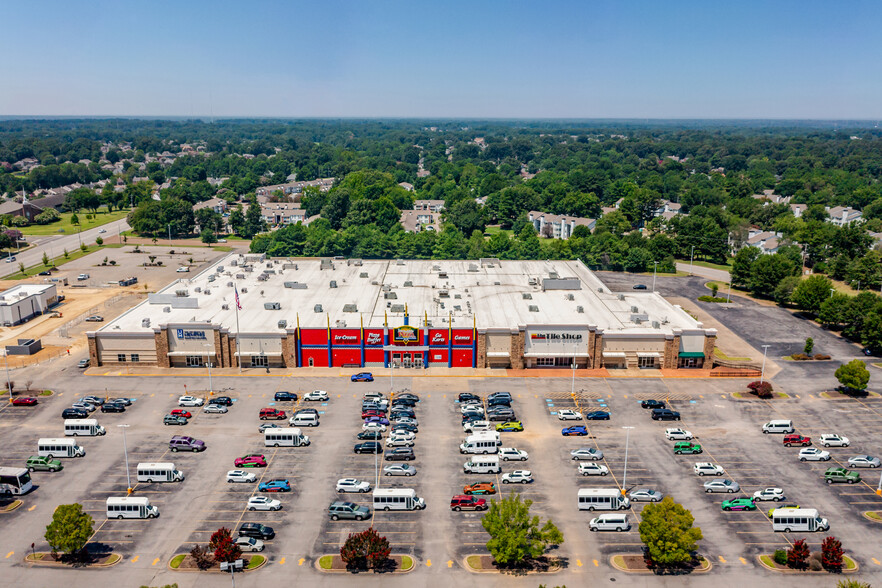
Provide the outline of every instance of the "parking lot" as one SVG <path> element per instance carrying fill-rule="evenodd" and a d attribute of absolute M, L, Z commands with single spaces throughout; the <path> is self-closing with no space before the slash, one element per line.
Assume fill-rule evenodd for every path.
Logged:
<path fill-rule="evenodd" d="M 814 549 L 827 534 L 775 533 L 765 512 L 775 503 L 763 502 L 755 512 L 721 512 L 722 500 L 748 496 L 765 487 L 784 487 L 787 503 L 818 509 L 848 553 L 872 570 L 882 558 L 875 525 L 861 516 L 862 511 L 879 509 L 882 501 L 875 493 L 878 470 L 862 470 L 862 483 L 825 485 L 822 471 L 860 453 L 878 454 L 877 432 L 882 424 L 882 400 L 829 400 L 812 393 L 769 401 L 733 399 L 730 392 L 743 389 L 744 382 L 724 380 L 480 378 L 395 378 L 395 389 L 409 389 L 421 398 L 415 409 L 419 425 L 412 464 L 419 472 L 413 477 L 383 477 L 384 457 L 352 453 L 361 424 L 361 398 L 366 391 L 389 392 L 390 382 L 352 383 L 346 378 L 214 378 L 215 391 L 235 399 L 227 414 L 206 414 L 195 408 L 187 426 L 162 426 L 162 416 L 175 408 L 184 388 L 179 379 L 109 378 L 108 395 L 136 399 L 124 414 L 93 414 L 108 431 L 106 436 L 77 438 L 87 452 L 84 458 L 65 459 L 63 472 L 33 474 L 38 488 L 24 498 L 24 506 L 1 519 L 13 530 L 0 541 L 7 550 L 23 554 L 24 542 L 46 550 L 41 531 L 57 504 L 80 502 L 95 519 L 94 544 L 110 547 L 131 561 L 161 567 L 170 557 L 205 542 L 221 525 L 234 530 L 247 521 L 273 526 L 277 535 L 265 545 L 271 565 L 303 567 L 324 553 L 336 553 L 349 534 L 372 526 L 391 541 L 394 553 L 409 553 L 431 570 L 460 569 L 465 555 L 486 552 L 487 535 L 480 523 L 482 513 L 450 511 L 449 500 L 471 482 L 493 482 L 500 497 L 517 492 L 533 502 L 532 513 L 553 520 L 565 535 L 565 543 L 554 551 L 573 572 L 606 567 L 609 554 L 640 550 L 638 526 L 645 503 L 631 504 L 631 531 L 590 533 L 587 522 L 596 514 L 576 509 L 578 488 L 634 489 L 651 488 L 673 497 L 691 511 L 704 534 L 701 549 L 721 571 L 731 568 L 753 569 L 756 556 L 805 537 Z M 525 431 L 501 433 L 503 446 L 528 451 L 527 462 L 502 462 L 502 473 L 524 468 L 532 472 L 533 484 L 501 484 L 501 475 L 463 473 L 461 414 L 456 400 L 460 391 L 485 396 L 500 389 L 512 392 L 514 409 Z M 59 392 L 34 407 L 0 407 L 0 433 L 6 447 L 4 465 L 13 465 L 36 453 L 37 438 L 62 435 L 60 413 L 78 394 Z M 180 483 L 135 484 L 135 496 L 147 496 L 162 512 L 157 520 L 107 520 L 103 511 L 106 497 L 125 495 L 127 483 L 121 423 L 125 425 L 131 479 L 139 461 L 172 461 L 187 477 Z M 371 507 L 371 494 L 337 494 L 335 480 L 351 476 L 381 487 L 413 488 L 427 503 L 426 511 L 378 512 L 368 521 L 330 520 L 327 510 L 329 503 L 342 499 Z M 282 408 L 288 414 L 305 405 L 320 411 L 320 426 L 302 429 L 312 439 L 309 447 L 265 448 L 257 414 L 262 407 Z M 781 435 L 762 435 L 761 425 L 772 418 L 791 418 L 799 433 L 813 437 L 833 431 L 850 437 L 851 448 L 830 448 L 831 462 L 798 462 L 799 447 L 784 448 Z M 262 480 L 289 479 L 292 491 L 268 495 L 283 502 L 277 512 L 248 512 L 245 504 Z M 695 476 L 691 467 L 698 461 L 718 464 L 742 489 L 734 495 L 704 492 L 703 483 L 711 478 Z M 225 477 L 237 457 L 253 453 L 266 455 L 268 466 L 253 470 L 259 480 L 252 484 L 228 484 Z M 601 450 L 609 475 L 581 476 L 569 452 L 582 446 Z M 674 455 L 664 428 L 678 426 L 693 432 L 704 453 L 697 455 Z M 328 389 L 328 402 L 272 402 L 276 390 L 304 391 Z M 203 439 L 208 448 L 202 453 L 170 453 L 167 440 L 176 433 Z M 682 415 L 679 422 L 654 422 L 640 400 L 660 399 Z M 609 421 L 559 421 L 556 413 L 562 409 L 610 411 Z M 562 437 L 561 427 L 584 423 L 587 436 Z M 203 396 L 208 382 L 194 378 L 187 392 Z"/>

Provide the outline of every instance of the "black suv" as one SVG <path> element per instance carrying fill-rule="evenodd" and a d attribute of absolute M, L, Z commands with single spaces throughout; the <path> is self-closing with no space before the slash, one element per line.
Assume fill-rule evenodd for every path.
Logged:
<path fill-rule="evenodd" d="M 480 402 L 481 398 L 475 394 L 469 393 L 460 393 L 458 397 L 459 402 L 476 401 Z"/>
<path fill-rule="evenodd" d="M 215 398 L 210 399 L 208 403 L 211 404 L 221 405 L 229 407 L 233 405 L 232 399 L 227 396 L 220 396 Z"/>
<path fill-rule="evenodd" d="M 654 420 L 667 420 L 680 421 L 680 413 L 669 409 L 653 409 L 652 411 L 651 418 Z"/>
<path fill-rule="evenodd" d="M 285 391 L 279 391 L 275 393 L 274 398 L 275 401 L 297 401 L 298 397 L 296 393 Z"/>
<path fill-rule="evenodd" d="M 61 416 L 65 419 L 84 419 L 89 417 L 89 415 L 86 411 L 79 409 L 72 408 L 64 409 Z"/>
<path fill-rule="evenodd" d="M 665 402 L 658 400 L 652 399 L 648 399 L 641 402 L 641 407 L 645 409 L 649 408 L 654 409 L 662 409 L 666 408 Z"/>
<path fill-rule="evenodd" d="M 495 406 L 499 406 L 510 407 L 512 401 L 510 397 L 499 396 L 487 400 L 487 405 L 490 407 Z"/>
<path fill-rule="evenodd" d="M 408 447 L 397 447 L 386 451 L 385 450 L 384 460 L 389 461 L 409 461 L 415 459 L 415 456 L 412 448 Z"/>
<path fill-rule="evenodd" d="M 417 402 L 409 398 L 395 397 L 392 401 L 391 405 L 392 409 L 400 407 L 414 408 Z"/>
<path fill-rule="evenodd" d="M 415 413 L 412 409 L 401 407 L 393 407 L 390 413 L 390 418 L 393 419 L 403 416 L 413 418 L 415 418 Z"/>
<path fill-rule="evenodd" d="M 118 413 L 125 412 L 126 408 L 124 404 L 118 403 L 113 403 L 109 402 L 104 404 L 101 408 L 101 412 L 106 413 Z"/>
<path fill-rule="evenodd" d="M 395 399 L 406 399 L 417 403 L 421 400 L 416 394 L 410 393 L 402 393 L 394 396 Z"/>
<path fill-rule="evenodd" d="M 383 434 L 379 431 L 368 430 L 370 431 L 362 431 L 357 435 L 357 439 L 362 440 L 380 440 L 383 438 Z"/>
<path fill-rule="evenodd" d="M 275 534 L 274 529 L 268 526 L 262 525 L 258 523 L 243 523 L 239 529 L 238 534 L 241 537 L 251 537 L 265 540 L 274 538 Z"/>
<path fill-rule="evenodd" d="M 383 446 L 377 441 L 367 441 L 362 443 L 356 444 L 354 447 L 354 453 L 359 454 L 378 454 L 383 452 Z"/>
<path fill-rule="evenodd" d="M 490 402 L 494 401 L 496 399 L 506 399 L 510 403 L 512 400 L 512 395 L 508 392 L 497 392 L 488 396 L 487 400 Z"/>
<path fill-rule="evenodd" d="M 486 420 L 493 422 L 498 421 L 504 422 L 517 420 L 515 416 L 515 412 L 510 409 L 502 408 L 504 409 L 493 411 L 488 411 Z"/>

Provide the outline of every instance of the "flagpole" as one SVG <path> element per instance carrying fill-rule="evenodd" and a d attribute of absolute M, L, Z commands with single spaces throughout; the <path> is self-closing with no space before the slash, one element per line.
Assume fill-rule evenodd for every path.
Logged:
<path fill-rule="evenodd" d="M 238 287 L 234 286 L 235 298 L 234 303 L 236 311 L 236 348 L 238 369 L 240 374 L 242 373 L 242 369 L 241 360 L 242 355 L 240 345 L 239 334 L 240 330 L 239 323 L 239 300 L 238 295 L 237 288 Z"/>

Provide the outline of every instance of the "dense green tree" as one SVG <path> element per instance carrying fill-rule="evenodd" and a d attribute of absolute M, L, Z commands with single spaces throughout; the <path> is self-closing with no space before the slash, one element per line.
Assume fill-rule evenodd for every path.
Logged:
<path fill-rule="evenodd" d="M 751 269 L 754 263 L 762 254 L 761 250 L 756 247 L 744 247 L 738 251 L 733 260 L 732 268 L 730 274 L 733 285 L 740 287 L 747 287 L 750 283 L 752 273 Z"/>
<path fill-rule="evenodd" d="M 701 529 L 693 526 L 694 518 L 690 512 L 667 495 L 661 502 L 648 504 L 643 509 L 639 526 L 640 539 L 647 546 L 652 561 L 661 566 L 675 566 L 691 560 L 693 551 L 697 549 L 697 542 L 703 538 Z"/>
<path fill-rule="evenodd" d="M 865 390 L 870 378 L 870 374 L 865 365 L 861 360 L 855 359 L 846 364 L 841 365 L 835 372 L 835 376 L 841 385 L 849 389 L 861 391 Z"/>
<path fill-rule="evenodd" d="M 796 275 L 799 270 L 790 259 L 778 254 L 762 255 L 751 265 L 749 287 L 754 296 L 769 297 L 785 277 Z"/>
<path fill-rule="evenodd" d="M 550 519 L 543 524 L 538 516 L 530 516 L 532 501 L 528 499 L 522 500 L 520 494 L 516 493 L 500 500 L 492 500 L 489 509 L 482 518 L 482 526 L 491 537 L 487 544 L 487 548 L 499 564 L 514 566 L 542 556 L 551 545 L 561 545 L 565 538 Z"/>
<path fill-rule="evenodd" d="M 464 199 L 457 202 L 444 212 L 444 216 L 445 220 L 451 223 L 465 234 L 470 234 L 474 231 L 480 231 L 482 234 L 485 228 L 484 214 L 483 210 L 474 199 Z"/>
<path fill-rule="evenodd" d="M 84 548 L 92 535 L 94 522 L 91 516 L 82 510 L 82 504 L 60 504 L 54 511 L 51 522 L 46 528 L 44 537 L 53 551 L 71 554 L 76 554 Z"/>
<path fill-rule="evenodd" d="M 821 275 L 813 275 L 800 281 L 793 292 L 792 301 L 798 308 L 814 313 L 818 313 L 824 301 L 830 298 L 831 290 L 833 289 L 831 280 L 825 276 Z"/>

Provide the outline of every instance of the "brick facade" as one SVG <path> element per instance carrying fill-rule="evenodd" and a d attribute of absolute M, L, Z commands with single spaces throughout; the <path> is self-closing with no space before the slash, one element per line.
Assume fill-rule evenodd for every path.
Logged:
<path fill-rule="evenodd" d="M 166 368 L 170 367 L 170 359 L 168 355 L 169 351 L 167 328 L 163 328 L 154 331 L 154 338 L 156 351 L 157 361 L 156 365 L 161 368 Z"/>
<path fill-rule="evenodd" d="M 477 346 L 477 355 L 475 364 L 477 368 L 483 368 L 487 367 L 487 358 L 486 354 L 487 340 L 487 334 L 476 333 L 477 338 L 476 342 Z"/>
<path fill-rule="evenodd" d="M 103 364 L 101 364 L 97 350 L 97 340 L 94 335 L 92 335 L 87 337 L 88 348 L 89 352 L 90 364 L 92 366 L 99 366 Z"/>
<path fill-rule="evenodd" d="M 703 367 L 705 369 L 711 369 L 713 366 L 713 357 L 716 339 L 716 335 L 712 335 L 708 334 L 705 338 L 703 351 L 705 356 Z"/>
<path fill-rule="evenodd" d="M 589 349 L 589 353 L 591 354 L 591 368 L 598 369 L 603 367 L 603 358 L 602 354 L 603 346 L 603 332 L 599 330 L 592 332 L 593 338 L 593 349 Z"/>
<path fill-rule="evenodd" d="M 666 337 L 664 351 L 663 362 L 662 367 L 665 369 L 677 369 L 678 365 L 680 344 L 680 337 L 677 333 L 669 337 Z"/>
<path fill-rule="evenodd" d="M 525 331 L 519 331 L 519 332 L 511 336 L 511 346 L 510 350 L 511 368 L 514 369 L 523 369 L 525 364 L 524 361 L 525 335 Z"/>
<path fill-rule="evenodd" d="M 281 360 L 284 367 L 291 368 L 296 368 L 296 335 L 294 331 L 288 331 L 286 336 L 282 338 L 281 346 L 282 354 Z"/>

